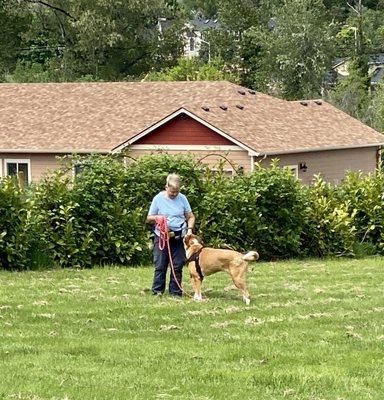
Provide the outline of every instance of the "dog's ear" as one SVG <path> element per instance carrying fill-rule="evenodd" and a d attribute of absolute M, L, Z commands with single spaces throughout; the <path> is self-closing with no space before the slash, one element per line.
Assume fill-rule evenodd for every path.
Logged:
<path fill-rule="evenodd" d="M 184 238 L 183 240 L 184 242 L 185 247 L 188 248 L 190 247 L 192 243 L 191 244 L 192 237 L 195 235 L 191 234 L 187 234 Z"/>
<path fill-rule="evenodd" d="M 186 247 L 187 248 L 188 248 L 193 245 L 198 244 L 203 244 L 202 241 L 202 239 L 200 237 L 193 234 L 187 234 L 184 238 L 184 243 Z"/>
<path fill-rule="evenodd" d="M 198 244 L 200 244 L 204 246 L 204 244 L 203 240 L 200 236 L 196 236 L 196 238 L 198 242 Z"/>
<path fill-rule="evenodd" d="M 190 245 L 203 245 L 203 241 L 202 240 L 199 236 L 195 235 L 192 235 L 191 239 L 190 237 Z"/>

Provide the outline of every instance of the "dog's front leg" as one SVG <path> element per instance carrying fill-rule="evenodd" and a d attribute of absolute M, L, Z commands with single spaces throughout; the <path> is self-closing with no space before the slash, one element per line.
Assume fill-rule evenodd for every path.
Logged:
<path fill-rule="evenodd" d="M 201 286 L 202 282 L 200 278 L 201 277 L 198 277 L 194 276 L 195 288 L 194 300 L 197 301 L 201 301 L 203 300 L 201 292 Z"/>
<path fill-rule="evenodd" d="M 190 273 L 190 279 L 192 286 L 194 290 L 194 300 L 197 301 L 202 301 L 201 286 L 202 281 L 198 275 L 193 262 L 192 262 L 188 264 L 188 268 Z"/>
<path fill-rule="evenodd" d="M 194 300 L 197 301 L 202 301 L 201 286 L 201 279 L 197 276 L 191 273 L 190 275 L 191 279 L 191 282 L 194 289 Z"/>

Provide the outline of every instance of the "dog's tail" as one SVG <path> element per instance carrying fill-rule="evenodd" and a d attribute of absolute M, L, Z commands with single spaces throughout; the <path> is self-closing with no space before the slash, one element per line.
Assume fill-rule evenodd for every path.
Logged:
<path fill-rule="evenodd" d="M 259 259 L 259 254 L 255 251 L 249 251 L 248 253 L 243 256 L 243 260 L 250 261 L 255 261 Z"/>

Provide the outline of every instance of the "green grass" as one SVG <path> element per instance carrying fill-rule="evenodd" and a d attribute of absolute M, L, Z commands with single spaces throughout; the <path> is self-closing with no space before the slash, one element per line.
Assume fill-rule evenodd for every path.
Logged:
<path fill-rule="evenodd" d="M 358 260 L 300 261 L 254 264 L 248 278 L 252 299 L 251 306 L 245 306 L 239 293 L 231 287 L 227 276 L 223 273 L 207 278 L 204 284 L 205 303 L 196 303 L 187 298 L 177 299 L 166 296 L 157 299 L 142 289 L 151 287 L 152 268 L 111 268 L 87 270 L 60 270 L 14 273 L 0 272 L 0 399 L 193 399 L 197 400 L 220 399 L 258 399 L 359 400 L 384 398 L 384 258 L 367 258 Z"/>

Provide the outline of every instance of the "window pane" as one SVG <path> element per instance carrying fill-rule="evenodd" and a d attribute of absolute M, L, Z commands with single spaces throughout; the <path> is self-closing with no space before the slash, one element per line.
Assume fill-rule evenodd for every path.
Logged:
<path fill-rule="evenodd" d="M 18 166 L 18 171 L 21 176 L 22 173 L 25 184 L 26 183 L 28 183 L 28 164 L 26 163 L 19 163 Z"/>
<path fill-rule="evenodd" d="M 15 163 L 7 163 L 7 175 L 16 175 L 17 173 L 17 164 Z"/>

